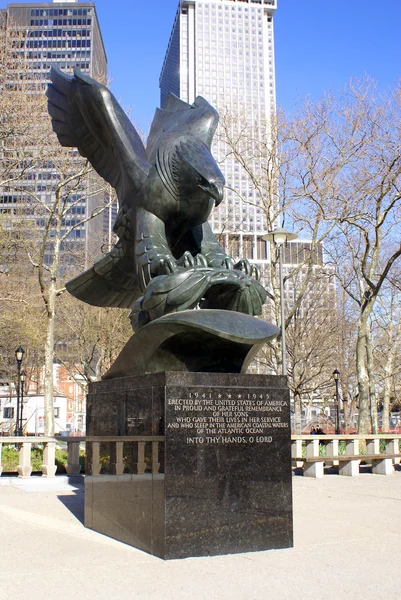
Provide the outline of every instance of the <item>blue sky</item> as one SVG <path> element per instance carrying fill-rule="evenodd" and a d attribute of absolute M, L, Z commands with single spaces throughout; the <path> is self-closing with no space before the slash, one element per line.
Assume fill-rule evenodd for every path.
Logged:
<path fill-rule="evenodd" d="M 377 80 L 380 90 L 395 85 L 401 74 L 401 0 L 278 0 L 278 8 L 275 17 L 275 37 L 277 96 L 278 104 L 289 110 L 296 99 L 309 95 L 313 98 L 329 90 L 336 92 L 343 88 L 351 77 L 361 77 L 367 74 Z M 158 79 L 177 6 L 179 0 L 95 0 L 109 62 L 109 72 L 112 78 L 112 90 L 122 104 L 132 108 L 131 117 L 146 133 L 153 117 L 155 107 L 159 104 Z"/>

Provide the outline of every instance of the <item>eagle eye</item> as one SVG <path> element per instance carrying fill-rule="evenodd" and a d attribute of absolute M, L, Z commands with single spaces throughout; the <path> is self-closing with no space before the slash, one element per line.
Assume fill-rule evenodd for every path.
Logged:
<path fill-rule="evenodd" d="M 199 174 L 198 175 L 198 185 L 207 186 L 209 186 L 209 182 L 206 178 Z"/>

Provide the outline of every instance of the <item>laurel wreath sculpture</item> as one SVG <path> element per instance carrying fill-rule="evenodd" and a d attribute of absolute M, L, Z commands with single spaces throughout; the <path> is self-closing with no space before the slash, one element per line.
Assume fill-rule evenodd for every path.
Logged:
<path fill-rule="evenodd" d="M 239 270 L 229 270 L 225 268 L 216 268 L 196 266 L 170 274 L 156 277 L 148 284 L 144 295 L 134 305 L 130 317 L 134 331 L 146 324 L 166 314 L 195 308 L 208 309 L 221 309 L 253 315 L 261 314 L 263 305 L 266 300 L 266 292 L 260 282 Z"/>

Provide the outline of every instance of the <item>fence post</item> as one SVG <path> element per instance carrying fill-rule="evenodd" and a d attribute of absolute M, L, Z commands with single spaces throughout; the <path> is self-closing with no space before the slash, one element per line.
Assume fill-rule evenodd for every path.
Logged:
<path fill-rule="evenodd" d="M 55 459 L 56 441 L 49 441 L 45 442 L 45 446 L 43 455 L 42 474 L 43 477 L 54 477 L 56 473 L 57 467 L 55 463 Z"/>
<path fill-rule="evenodd" d="M 372 454 L 377 455 L 377 459 L 372 459 L 372 473 L 376 474 L 387 475 L 392 474 L 393 470 L 393 462 L 391 458 L 385 458 L 386 454 L 380 454 L 380 439 L 376 438 L 378 439 L 369 440 L 367 444 L 367 450 L 368 454 Z M 387 450 L 387 443 L 386 445 L 386 452 Z"/>
<path fill-rule="evenodd" d="M 338 465 L 339 440 L 337 439 L 332 439 L 326 443 L 325 444 L 325 455 L 328 460 L 324 462 L 328 466 L 334 465 Z M 337 458 L 335 460 L 331 460 L 329 459 L 333 457 Z"/>
<path fill-rule="evenodd" d="M 160 465 L 159 458 L 158 460 L 158 455 L 159 443 L 157 442 L 152 442 L 152 473 L 159 473 Z"/>
<path fill-rule="evenodd" d="M 293 440 L 291 445 L 292 465 L 295 467 L 301 467 L 303 463 L 302 452 L 302 440 L 296 439 L 298 440 Z"/>
<path fill-rule="evenodd" d="M 367 440 L 367 454 L 378 455 L 380 454 L 380 440 L 376 438 L 377 439 L 371 439 Z"/>
<path fill-rule="evenodd" d="M 17 468 L 18 472 L 18 478 L 29 478 L 31 474 L 32 470 L 31 461 L 31 442 L 22 442 L 19 452 L 19 464 Z"/>
<path fill-rule="evenodd" d="M 347 456 L 352 456 L 359 455 L 359 439 L 353 439 L 351 440 L 347 440 L 346 445 L 345 451 L 345 455 L 339 458 L 339 474 L 345 476 L 355 476 L 359 475 L 359 465 L 360 459 L 347 459 Z"/>
<path fill-rule="evenodd" d="M 145 460 L 145 442 L 138 442 L 138 453 L 137 470 L 137 474 L 144 474 L 145 472 L 146 465 Z"/>
<path fill-rule="evenodd" d="M 79 461 L 79 456 L 80 442 L 67 441 L 68 449 L 68 464 L 66 464 L 65 468 L 68 476 L 75 476 L 80 474 L 81 468 Z"/>
<path fill-rule="evenodd" d="M 100 459 L 100 442 L 92 442 L 92 464 L 91 475 L 94 476 L 98 476 L 100 473 L 101 468 Z"/>
<path fill-rule="evenodd" d="M 400 454 L 399 445 L 399 439 L 390 439 L 386 440 L 386 451 L 385 449 L 386 454 Z M 393 463 L 395 464 L 399 464 L 400 462 L 400 457 L 394 457 L 393 459 Z"/>
<path fill-rule="evenodd" d="M 306 440 L 306 459 L 304 465 L 304 476 L 318 478 L 324 475 L 324 461 L 318 461 L 308 462 L 308 458 L 319 458 L 319 439 L 314 439 L 312 440 Z"/>
<path fill-rule="evenodd" d="M 115 462 L 112 466 L 115 475 L 123 475 L 124 473 L 123 451 L 123 442 L 116 442 L 115 457 Z"/>

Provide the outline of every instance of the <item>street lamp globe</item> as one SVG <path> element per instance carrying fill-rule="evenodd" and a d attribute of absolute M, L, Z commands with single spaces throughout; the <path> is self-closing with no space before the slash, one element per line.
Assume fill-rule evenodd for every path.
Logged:
<path fill-rule="evenodd" d="M 299 236 L 295 233 L 286 231 L 286 230 L 280 227 L 273 231 L 269 232 L 263 236 L 263 240 L 268 241 L 272 241 L 278 247 L 283 246 L 281 245 L 289 241 L 293 241 Z"/>
<path fill-rule="evenodd" d="M 17 363 L 21 363 L 23 359 L 25 352 L 21 345 L 15 350 L 15 355 Z"/>
<path fill-rule="evenodd" d="M 340 375 L 340 373 L 338 369 L 335 369 L 333 372 L 333 376 L 336 381 L 339 379 Z"/>

